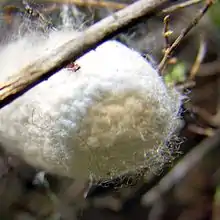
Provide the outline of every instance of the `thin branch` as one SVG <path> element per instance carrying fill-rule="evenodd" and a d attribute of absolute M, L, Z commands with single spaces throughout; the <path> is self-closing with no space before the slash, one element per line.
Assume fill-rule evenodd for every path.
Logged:
<path fill-rule="evenodd" d="M 167 49 L 162 60 L 161 61 L 158 67 L 158 71 L 159 71 L 163 70 L 166 65 L 167 61 L 173 52 L 179 45 L 185 36 L 197 25 L 200 20 L 208 10 L 211 6 L 212 4 L 213 6 L 213 1 L 209 0 L 210 1 L 207 1 L 204 7 L 196 16 L 190 24 L 184 29 L 182 31 L 180 34 L 170 47 L 170 48 Z"/>
<path fill-rule="evenodd" d="M 206 123 L 210 126 L 215 127 L 217 127 L 217 129 L 220 125 L 219 120 L 220 122 L 219 117 L 218 119 L 219 115 L 218 114 L 214 115 L 211 114 L 206 110 L 198 106 L 192 105 L 194 106 L 190 106 L 189 108 L 192 112 L 196 114 Z M 218 117 L 216 117 L 217 115 Z"/>
<path fill-rule="evenodd" d="M 191 88 L 195 87 L 196 83 L 195 81 L 188 81 L 188 80 L 182 83 L 183 84 L 176 85 L 176 88 L 177 90 L 182 92 L 187 89 L 191 89 Z"/>
<path fill-rule="evenodd" d="M 217 131 L 216 131 L 214 136 L 207 138 L 198 145 L 181 160 L 164 178 L 162 178 L 158 185 L 157 185 L 146 193 L 143 198 L 142 203 L 147 206 L 154 204 L 157 200 L 165 195 L 186 176 L 188 172 L 198 165 L 198 164 L 203 162 L 206 158 L 211 158 L 216 154 L 216 150 L 219 155 L 220 134 L 220 130 L 219 130 Z"/>
<path fill-rule="evenodd" d="M 19 72 L 15 76 L 14 78 L 0 87 L 0 108 L 6 105 L 22 94 L 30 89 L 41 81 L 46 79 L 65 66 L 74 61 L 81 56 L 90 50 L 95 48 L 99 44 L 124 30 L 127 27 L 139 21 L 139 19 L 145 16 L 151 16 L 159 10 L 165 3 L 169 3 L 169 0 L 140 0 L 117 12 L 113 16 L 109 16 L 80 33 L 74 38 L 61 46 L 55 50 L 50 54 L 39 59 L 35 62 L 25 67 Z"/>
<path fill-rule="evenodd" d="M 205 56 L 207 50 L 207 46 L 205 41 L 203 37 L 201 37 L 199 49 L 199 51 L 198 51 L 196 59 L 190 71 L 189 78 L 191 80 L 193 80 L 197 74 L 199 70 L 201 64 Z"/>
<path fill-rule="evenodd" d="M 166 54 L 166 52 L 169 48 L 170 47 L 170 43 L 169 39 L 170 35 L 172 35 L 173 32 L 170 30 L 169 29 L 169 22 L 170 18 L 169 15 L 167 15 L 165 16 L 163 21 L 164 25 L 163 35 L 165 43 L 164 48 L 162 52 L 164 53 L 162 54 Z M 170 57 L 168 61 L 168 63 L 170 59 L 173 59 Z M 165 70 L 163 69 L 162 71 L 161 69 L 161 73 Z"/>
<path fill-rule="evenodd" d="M 65 4 L 74 4 L 78 6 L 97 7 L 103 7 L 111 9 L 118 10 L 122 9 L 128 6 L 128 4 L 124 3 L 119 3 L 115 1 L 95 0 L 46 0 L 49 2 Z M 168 8 L 162 10 L 160 14 L 162 13 L 163 14 L 171 13 L 180 9 L 191 6 L 192 5 L 197 4 L 203 1 L 204 0 L 190 0 L 185 2 L 177 4 L 176 4 Z"/>
<path fill-rule="evenodd" d="M 169 19 L 170 19 L 169 15 L 168 15 L 164 17 L 164 29 L 163 34 L 165 42 L 165 48 L 164 48 L 166 52 L 166 48 L 167 50 L 170 46 L 169 37 L 172 33 L 171 29 L 170 31 L 169 28 Z"/>
<path fill-rule="evenodd" d="M 171 13 L 180 9 L 182 9 L 190 6 L 196 4 L 200 3 L 204 0 L 190 0 L 185 2 L 177 4 L 176 4 L 168 8 L 162 10 L 162 13 L 167 13 L 165 14 L 170 13 Z"/>
<path fill-rule="evenodd" d="M 205 136 L 210 137 L 214 135 L 215 133 L 215 129 L 209 127 L 205 128 L 202 127 L 195 124 L 189 124 L 188 126 L 188 130 L 196 134 Z"/>
<path fill-rule="evenodd" d="M 202 77 L 211 76 L 218 75 L 220 72 L 220 58 L 217 59 L 217 60 L 206 63 L 201 64 L 198 71 L 197 76 Z"/>
<path fill-rule="evenodd" d="M 128 5 L 127 4 L 119 3 L 113 1 L 95 0 L 58 0 L 46 0 L 49 2 L 67 4 L 74 4 L 78 6 L 82 6 L 95 7 L 104 7 L 112 9 L 119 10 L 124 8 Z"/>

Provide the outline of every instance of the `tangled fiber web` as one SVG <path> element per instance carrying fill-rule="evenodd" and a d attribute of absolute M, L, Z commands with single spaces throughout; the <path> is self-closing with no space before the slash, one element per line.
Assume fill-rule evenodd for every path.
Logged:
<path fill-rule="evenodd" d="M 81 68 L 75 72 L 72 68 L 64 68 L 20 97 L 0 111 L 0 142 L 6 150 L 21 157 L 28 163 L 35 167 L 60 175 L 76 178 L 87 178 L 91 176 L 96 180 L 113 178 L 122 175 L 127 172 L 134 172 L 144 167 L 157 170 L 169 159 L 170 149 L 165 145 L 171 138 L 178 124 L 178 115 L 182 98 L 180 94 L 176 92 L 174 88 L 167 88 L 155 69 L 137 52 L 114 40 L 109 40 L 75 61 Z M 78 32 L 64 23 L 63 27 L 55 31 L 49 30 L 43 34 L 36 31 L 21 35 L 16 40 L 12 40 L 0 48 L 0 79 L 1 83 L 6 81 L 26 65 L 50 53 L 55 49 L 74 37 Z M 68 22 L 66 18 L 62 20 Z"/>

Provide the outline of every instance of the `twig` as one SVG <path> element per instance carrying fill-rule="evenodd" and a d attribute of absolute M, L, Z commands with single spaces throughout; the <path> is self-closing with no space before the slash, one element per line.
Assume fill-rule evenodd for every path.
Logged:
<path fill-rule="evenodd" d="M 197 76 L 201 77 L 212 76 L 216 75 L 220 73 L 220 59 L 218 58 L 217 60 L 210 62 L 201 64 L 198 71 Z"/>
<path fill-rule="evenodd" d="M 219 155 L 220 134 L 220 130 L 216 131 L 216 132 L 214 136 L 208 138 L 203 141 L 184 157 L 159 183 L 159 184 L 147 192 L 144 196 L 142 201 L 144 205 L 150 206 L 150 205 L 154 204 L 157 200 L 165 195 L 177 184 L 187 175 L 187 173 L 197 165 L 203 162 L 205 158 L 210 157 L 212 158 L 216 153 L 216 150 Z"/>
<path fill-rule="evenodd" d="M 168 8 L 162 10 L 162 13 L 167 13 L 165 14 L 170 13 L 171 13 L 180 9 L 182 9 L 188 7 L 192 5 L 197 4 L 203 1 L 204 0 L 190 0 L 185 2 L 177 4 L 176 4 Z"/>
<path fill-rule="evenodd" d="M 128 6 L 128 4 L 124 3 L 119 3 L 115 1 L 95 0 L 48 0 L 48 2 L 61 3 L 74 4 L 80 6 L 99 7 L 105 7 L 110 9 L 119 10 L 124 8 Z M 177 10 L 182 9 L 186 7 L 188 7 L 192 5 L 197 4 L 203 1 L 204 0 L 190 0 L 185 2 L 177 4 L 176 4 L 168 8 L 161 10 L 163 11 L 159 14 L 164 14 L 171 13 Z"/>
<path fill-rule="evenodd" d="M 79 33 L 71 40 L 61 46 L 48 55 L 43 57 L 39 59 L 35 62 L 25 67 L 13 77 L 13 79 L 8 82 L 4 84 L 0 88 L 0 108 L 6 105 L 22 94 L 30 89 L 41 81 L 46 79 L 65 66 L 74 61 L 81 56 L 90 50 L 95 48 L 99 44 L 124 30 L 124 28 L 135 23 L 139 21 L 139 19 L 145 16 L 151 16 L 159 10 L 164 4 L 169 2 L 169 0 L 139 0 L 126 8 L 119 11 L 114 14 L 114 16 L 110 16 L 93 25 L 83 32 Z"/>
<path fill-rule="evenodd" d="M 203 135 L 209 137 L 213 136 L 215 132 L 215 130 L 209 127 L 205 128 L 203 128 L 194 124 L 189 124 L 188 126 L 188 130 L 189 130 L 194 133 L 201 135 Z"/>
<path fill-rule="evenodd" d="M 55 3 L 60 4 L 74 4 L 78 6 L 96 7 L 103 7 L 115 10 L 119 10 L 124 8 L 128 6 L 128 4 L 124 3 L 119 3 L 114 1 L 94 0 L 48 0 L 47 2 Z M 170 7 L 164 9 L 160 12 L 157 14 L 166 14 L 171 13 L 180 9 L 191 6 L 192 5 L 197 4 L 203 1 L 204 0 L 191 0 L 184 2 L 185 3 L 176 4 Z M 53 10 L 58 8 L 58 6 L 54 5 L 48 9 L 44 10 L 44 11 L 48 12 L 53 11 Z M 43 0 L 42 2 L 44 2 Z"/>
<path fill-rule="evenodd" d="M 164 55 L 165 54 L 167 50 L 168 50 L 170 46 L 169 37 L 172 33 L 173 32 L 169 30 L 169 15 L 166 15 L 164 18 L 163 23 L 164 21 L 164 25 L 163 36 L 165 41 L 165 45 L 163 51 Z M 160 71 L 163 72 L 164 68 L 163 70 Z"/>
<path fill-rule="evenodd" d="M 58 0 L 48 0 L 48 2 L 52 2 L 66 4 L 74 4 L 80 6 L 98 7 L 104 7 L 112 9 L 119 10 L 124 8 L 128 5 L 126 4 L 111 1 L 97 0 Z"/>
<path fill-rule="evenodd" d="M 200 41 L 200 44 L 198 53 L 195 61 L 190 71 L 189 78 L 191 80 L 193 80 L 198 72 L 200 66 L 205 56 L 207 47 L 205 46 L 207 46 L 205 41 L 204 40 L 203 36 Z"/>
<path fill-rule="evenodd" d="M 182 31 L 180 34 L 170 47 L 170 48 L 167 49 L 162 60 L 161 61 L 158 67 L 158 71 L 159 71 L 163 70 L 166 65 L 167 61 L 172 53 L 177 47 L 183 39 L 192 29 L 192 28 L 196 26 L 200 20 L 211 6 L 212 4 L 213 6 L 213 1 L 210 0 L 209 2 L 208 0 L 204 7 L 196 16 L 190 24 L 184 29 Z"/>
<path fill-rule="evenodd" d="M 196 84 L 195 81 L 188 81 L 188 80 L 182 83 L 183 84 L 176 85 L 176 88 L 177 90 L 182 92 L 183 90 L 195 87 Z"/>
<path fill-rule="evenodd" d="M 215 115 L 210 114 L 209 112 L 204 109 L 194 105 L 195 106 L 190 106 L 189 108 L 192 112 L 196 114 L 206 123 L 210 126 L 215 127 L 217 127 L 217 129 L 220 125 L 219 120 L 220 119 L 216 118 L 217 114 Z"/>
<path fill-rule="evenodd" d="M 172 33 L 173 32 L 169 30 L 169 15 L 167 15 L 166 17 L 165 15 L 164 22 L 164 29 L 163 34 L 165 41 L 165 46 L 164 50 L 165 48 L 164 52 L 165 51 L 170 47 L 169 37 Z"/>

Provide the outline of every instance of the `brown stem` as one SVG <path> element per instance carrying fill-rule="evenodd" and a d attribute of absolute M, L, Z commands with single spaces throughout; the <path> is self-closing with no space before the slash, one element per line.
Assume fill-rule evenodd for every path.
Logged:
<path fill-rule="evenodd" d="M 149 16 L 158 11 L 164 4 L 169 2 L 169 0 L 140 0 L 115 13 L 114 16 L 110 16 L 93 25 L 83 32 L 79 33 L 76 37 L 61 46 L 48 55 L 43 57 L 39 59 L 35 62 L 25 67 L 16 74 L 14 78 L 5 84 L 0 87 L 0 108 L 6 105 L 19 96 L 41 81 L 49 77 L 69 63 L 75 60 L 90 50 L 94 48 L 99 44 L 105 40 L 110 38 L 114 35 L 120 32 L 125 28 L 137 21 L 144 16 Z"/>
<path fill-rule="evenodd" d="M 166 65 L 167 61 L 173 52 L 181 42 L 186 35 L 197 25 L 200 20 L 204 15 L 213 3 L 212 1 L 207 1 L 207 2 L 204 7 L 196 16 L 188 26 L 184 29 L 182 31 L 175 41 L 173 43 L 166 51 L 163 58 L 160 63 L 158 67 L 158 71 L 162 71 Z"/>

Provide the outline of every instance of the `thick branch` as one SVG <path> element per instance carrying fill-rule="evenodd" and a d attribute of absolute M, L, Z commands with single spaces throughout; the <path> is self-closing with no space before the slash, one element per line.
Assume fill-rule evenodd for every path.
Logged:
<path fill-rule="evenodd" d="M 140 0 L 131 5 L 106 18 L 95 24 L 83 32 L 78 34 L 75 38 L 66 43 L 55 50 L 47 56 L 43 57 L 30 65 L 27 66 L 17 73 L 15 78 L 11 80 L 7 83 L 0 86 L 0 108 L 6 105 L 19 96 L 44 79 L 49 77 L 57 71 L 59 70 L 70 62 L 75 60 L 105 40 L 110 38 L 121 31 L 127 26 L 132 24 L 137 21 L 144 16 L 149 16 L 153 13 L 158 11 L 165 3 L 169 2 L 169 0 Z"/>

